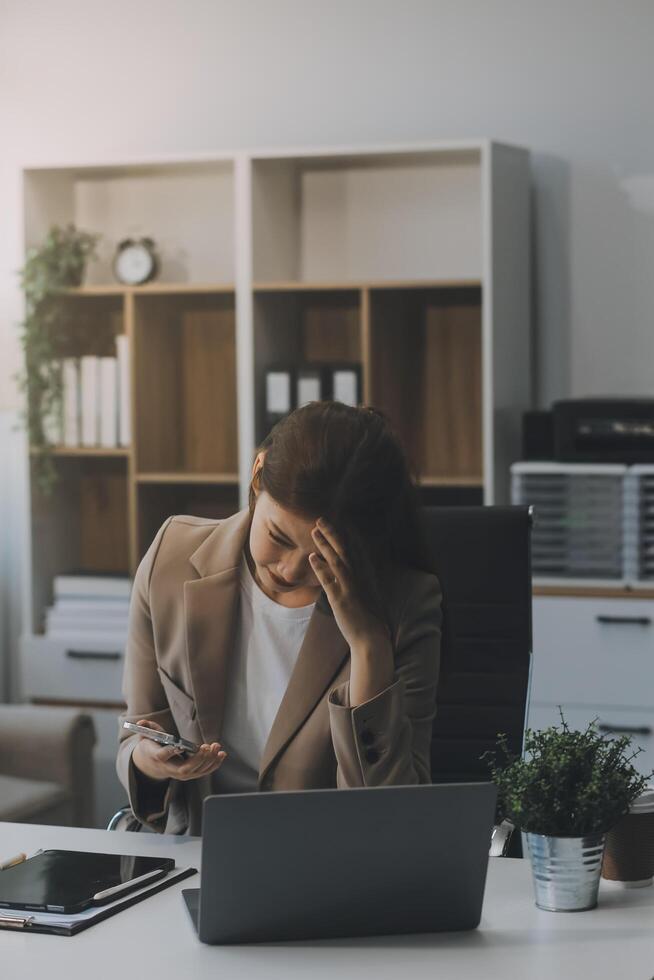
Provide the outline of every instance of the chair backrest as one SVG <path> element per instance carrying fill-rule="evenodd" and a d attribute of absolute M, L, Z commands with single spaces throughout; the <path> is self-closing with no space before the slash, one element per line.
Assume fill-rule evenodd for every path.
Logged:
<path fill-rule="evenodd" d="M 487 762 L 479 760 L 483 752 L 496 746 L 497 733 L 505 733 L 512 751 L 522 751 L 532 644 L 531 598 L 530 513 L 528 507 L 425 507 L 424 514 L 430 549 L 443 591 L 443 624 L 440 674 L 432 746 L 432 778 L 434 782 L 473 781 L 489 779 Z"/>

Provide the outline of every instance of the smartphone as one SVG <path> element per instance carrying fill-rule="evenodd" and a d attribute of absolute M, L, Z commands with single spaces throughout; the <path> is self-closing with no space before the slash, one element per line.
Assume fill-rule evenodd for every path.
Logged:
<path fill-rule="evenodd" d="M 198 751 L 199 746 L 189 740 L 183 738 L 178 736 L 163 732 L 155 731 L 147 727 L 126 721 L 123 724 L 123 728 L 135 734 L 141 735 L 154 741 L 162 745 L 171 746 L 184 752 L 192 755 Z"/>

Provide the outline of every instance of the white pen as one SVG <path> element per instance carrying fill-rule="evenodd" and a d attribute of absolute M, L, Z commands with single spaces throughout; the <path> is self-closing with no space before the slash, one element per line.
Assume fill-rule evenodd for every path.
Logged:
<path fill-rule="evenodd" d="M 0 871 L 8 869 L 21 863 L 27 860 L 27 855 L 21 852 L 10 858 L 0 862 Z"/>
<path fill-rule="evenodd" d="M 114 897 L 119 897 L 122 892 L 134 890 L 136 888 L 157 877 L 163 877 L 166 873 L 165 869 L 156 869 L 142 875 L 101 891 L 93 895 L 94 901 L 100 901 Z"/>

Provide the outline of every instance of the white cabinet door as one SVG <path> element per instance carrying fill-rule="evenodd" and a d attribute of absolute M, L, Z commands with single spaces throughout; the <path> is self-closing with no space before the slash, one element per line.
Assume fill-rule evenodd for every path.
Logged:
<path fill-rule="evenodd" d="M 81 644 L 74 641 L 55 640 L 42 636 L 25 636 L 21 642 L 22 697 L 29 699 L 56 699 L 68 701 L 113 702 L 123 702 L 121 691 L 124 658 L 124 652 L 116 643 L 97 641 Z"/>
<path fill-rule="evenodd" d="M 554 704 L 561 703 L 654 708 L 654 600 L 557 597 L 536 597 L 533 603 L 533 627 L 534 649 L 531 695 L 531 701 Z"/>

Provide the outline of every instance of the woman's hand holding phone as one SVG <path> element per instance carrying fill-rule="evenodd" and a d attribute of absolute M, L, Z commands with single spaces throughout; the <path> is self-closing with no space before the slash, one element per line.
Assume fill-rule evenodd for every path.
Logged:
<path fill-rule="evenodd" d="M 196 779 L 209 774 L 218 769 L 227 756 L 219 743 L 201 744 L 196 753 L 188 756 L 175 747 L 161 745 L 145 737 L 140 737 L 131 757 L 137 769 L 153 780 L 161 781 L 171 778 L 184 781 Z M 156 723 L 148 720 L 140 720 L 138 724 L 156 731 L 164 732 L 163 728 Z"/>

